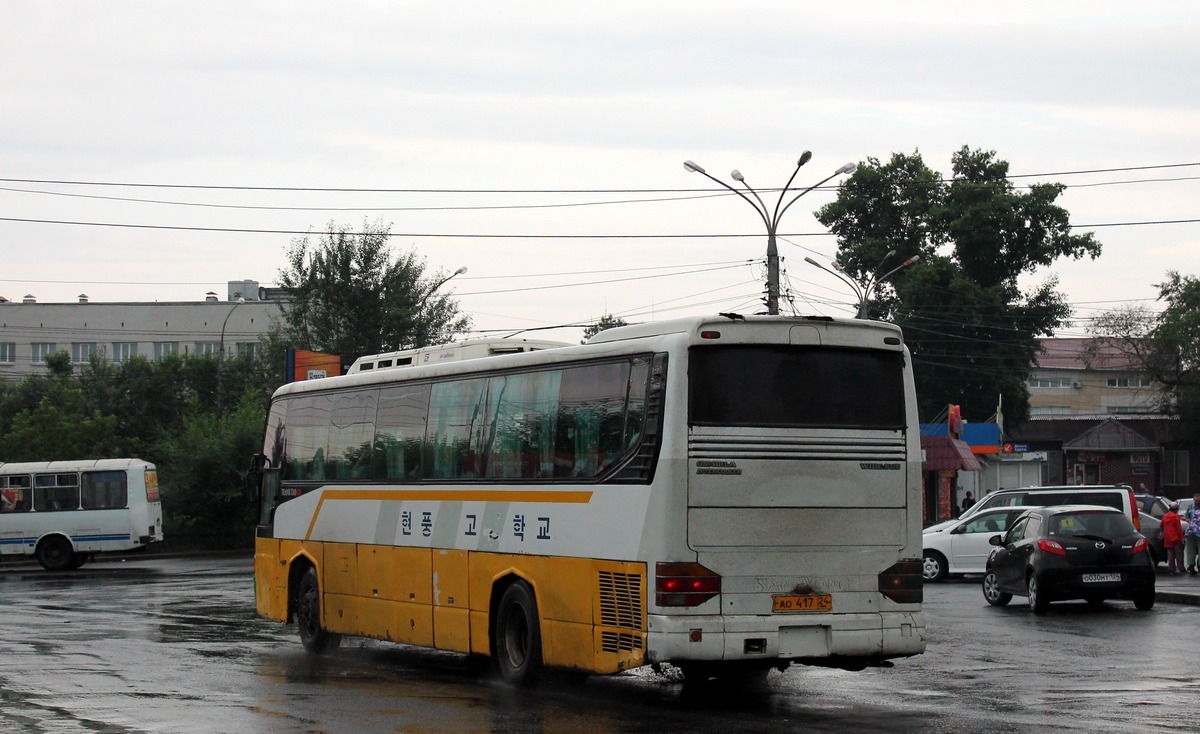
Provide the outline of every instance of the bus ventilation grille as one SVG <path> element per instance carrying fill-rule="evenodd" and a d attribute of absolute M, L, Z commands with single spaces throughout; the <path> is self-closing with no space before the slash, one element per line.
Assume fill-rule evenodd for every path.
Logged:
<path fill-rule="evenodd" d="M 603 571 L 599 571 L 600 626 L 631 630 L 641 633 L 643 614 L 642 575 Z M 641 635 L 606 631 L 601 631 L 602 651 L 609 652 L 640 650 L 643 645 Z"/>
<path fill-rule="evenodd" d="M 603 652 L 610 653 L 617 653 L 623 651 L 642 650 L 642 643 L 641 636 L 628 633 L 601 632 L 601 648 Z"/>

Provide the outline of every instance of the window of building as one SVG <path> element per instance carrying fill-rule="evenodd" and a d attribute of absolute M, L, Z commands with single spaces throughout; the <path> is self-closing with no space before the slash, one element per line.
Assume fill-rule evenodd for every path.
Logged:
<path fill-rule="evenodd" d="M 16 344 L 8 342 L 0 342 L 0 363 L 15 363 Z"/>
<path fill-rule="evenodd" d="M 1135 376 L 1133 377 L 1111 377 L 1107 379 L 1107 386 L 1111 388 L 1139 388 L 1150 387 L 1150 380 L 1142 376 Z"/>
<path fill-rule="evenodd" d="M 261 342 L 238 342 L 236 346 L 236 354 L 240 357 L 247 357 L 256 358 L 261 355 Z"/>
<path fill-rule="evenodd" d="M 194 354 L 198 356 L 203 355 L 209 355 L 218 356 L 221 348 L 220 342 L 196 342 L 194 345 Z"/>
<path fill-rule="evenodd" d="M 46 362 L 47 358 L 58 351 L 56 343 L 44 343 L 34 342 L 32 345 L 32 359 L 33 363 L 42 363 Z"/>
<path fill-rule="evenodd" d="M 98 348 L 98 344 L 94 342 L 73 342 L 71 348 L 71 356 L 72 362 L 79 363 L 83 363 L 88 362 L 92 354 L 96 352 Z"/>
<path fill-rule="evenodd" d="M 1158 412 L 1152 407 L 1153 406 L 1107 406 L 1107 413 L 1112 414 L 1138 414 L 1153 413 Z"/>
<path fill-rule="evenodd" d="M 169 355 L 179 354 L 179 342 L 154 342 L 154 356 L 155 360 L 160 360 Z"/>
<path fill-rule="evenodd" d="M 1030 416 L 1043 415 L 1071 415 L 1071 408 L 1064 406 L 1031 406 L 1030 411 Z"/>
<path fill-rule="evenodd" d="M 1167 450 L 1161 466 L 1162 484 L 1167 485 L 1189 485 L 1189 453 L 1185 450 Z"/>
<path fill-rule="evenodd" d="M 1069 388 L 1073 386 L 1073 381 L 1070 377 L 1064 376 L 1031 376 L 1027 382 L 1027 386 L 1032 389 L 1051 388 Z"/>
<path fill-rule="evenodd" d="M 112 355 L 113 362 L 125 362 L 137 354 L 137 342 L 114 342 L 112 346 L 113 350 Z"/>

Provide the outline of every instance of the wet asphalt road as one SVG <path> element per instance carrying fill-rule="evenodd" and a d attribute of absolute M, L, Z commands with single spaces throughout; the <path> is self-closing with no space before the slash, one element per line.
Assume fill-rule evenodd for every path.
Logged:
<path fill-rule="evenodd" d="M 856 673 L 806 668 L 771 674 L 766 691 L 751 694 L 689 689 L 674 677 L 644 670 L 576 685 L 555 679 L 532 691 L 517 691 L 468 670 L 464 657 L 351 639 L 337 653 L 315 659 L 304 654 L 293 629 L 258 619 L 253 610 L 252 561 L 240 557 L 101 561 L 69 574 L 50 574 L 30 566 L 0 566 L 0 732 L 784 732 L 1200 732 L 1200 668 L 1194 662 L 1200 636 L 1200 607 L 1160 604 L 1147 614 L 1122 601 L 1095 610 L 1074 603 L 1055 605 L 1044 617 L 1033 617 L 1017 600 L 1007 609 L 986 606 L 974 579 L 926 587 L 926 608 L 930 630 L 929 652 L 888 669 Z"/>

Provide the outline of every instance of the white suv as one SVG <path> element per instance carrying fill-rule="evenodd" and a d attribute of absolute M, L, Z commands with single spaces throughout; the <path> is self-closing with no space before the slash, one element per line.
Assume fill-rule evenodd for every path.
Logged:
<path fill-rule="evenodd" d="M 984 510 L 1015 506 L 1041 507 L 1068 504 L 1082 504 L 1106 506 L 1121 510 L 1140 532 L 1140 520 L 1138 506 L 1133 489 L 1127 485 L 1060 485 L 1003 489 L 997 490 L 986 495 L 957 519 L 931 526 L 926 531 L 942 529 L 962 519 L 969 518 Z"/>

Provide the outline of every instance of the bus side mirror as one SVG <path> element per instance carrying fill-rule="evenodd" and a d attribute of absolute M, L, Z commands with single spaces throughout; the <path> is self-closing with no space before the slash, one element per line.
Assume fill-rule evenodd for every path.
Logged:
<path fill-rule="evenodd" d="M 262 477 L 268 462 L 267 457 L 262 452 L 251 456 L 249 469 L 247 475 L 247 484 L 246 489 L 247 499 L 257 503 L 261 498 L 261 491 Z"/>

